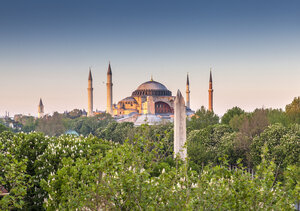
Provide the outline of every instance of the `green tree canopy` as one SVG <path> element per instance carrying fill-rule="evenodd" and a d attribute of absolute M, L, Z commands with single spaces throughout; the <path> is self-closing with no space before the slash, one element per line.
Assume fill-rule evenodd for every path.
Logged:
<path fill-rule="evenodd" d="M 10 129 L 8 128 L 0 122 L 0 133 L 4 131 L 6 131 Z"/>
<path fill-rule="evenodd" d="M 218 159 L 225 156 L 229 154 L 232 147 L 232 140 L 227 137 L 232 135 L 232 130 L 229 126 L 225 125 L 213 125 L 215 126 L 210 126 L 206 128 L 198 130 L 195 130 L 189 133 L 187 140 L 187 146 L 189 159 L 194 163 L 199 166 L 206 165 L 210 163 L 218 163 Z"/>
<path fill-rule="evenodd" d="M 228 125 L 231 119 L 235 117 L 235 116 L 239 116 L 245 113 L 245 111 L 238 107 L 234 107 L 228 110 L 227 111 L 223 116 L 221 120 L 222 125 L 223 124 L 227 124 Z"/>
<path fill-rule="evenodd" d="M 286 105 L 286 108 L 285 109 L 287 114 L 291 120 L 295 123 L 300 123 L 300 97 L 295 97 L 291 104 Z"/>
<path fill-rule="evenodd" d="M 162 161 L 161 143 L 150 142 L 141 137 L 134 144 L 127 142 L 121 145 L 116 145 L 105 154 L 98 154 L 85 160 L 80 158 L 75 161 L 70 158 L 63 158 L 61 167 L 54 175 L 49 175 L 48 179 L 42 181 L 42 186 L 50 195 L 45 205 L 48 210 L 73 210 L 77 209 L 104 210 L 108 209 L 127 210 L 202 210 L 206 209 L 211 210 L 248 210 L 292 210 L 295 202 L 299 195 L 296 190 L 300 187 L 298 183 L 292 185 L 284 186 L 280 183 L 274 183 L 276 176 L 276 167 L 274 163 L 269 161 L 262 154 L 262 161 L 254 175 L 249 174 L 241 165 L 234 171 L 229 169 L 226 159 L 222 161 L 222 165 L 213 166 L 209 165 L 205 166 L 199 174 L 189 169 L 187 163 L 175 159 L 176 165 L 167 165 L 156 175 L 152 174 L 157 162 Z M 289 173 L 294 180 L 293 176 L 298 172 L 292 168 Z"/>
<path fill-rule="evenodd" d="M 197 130 L 204 128 L 210 125 L 218 124 L 219 122 L 219 117 L 211 111 L 207 110 L 206 110 L 204 106 L 202 106 L 201 109 L 197 110 L 194 116 L 188 121 L 187 120 L 187 125 L 188 131 Z"/>
<path fill-rule="evenodd" d="M 47 135 L 52 136 L 58 136 L 62 134 L 66 131 L 66 129 L 63 123 L 63 121 L 64 115 L 57 112 L 54 112 L 52 116 L 46 116 L 40 119 L 38 119 L 37 128 L 36 126 L 36 131 L 41 132 L 42 132 Z"/>
<path fill-rule="evenodd" d="M 10 154 L 6 149 L 3 143 L 0 138 L 0 170 L 1 168 L 0 175 L 0 186 L 3 186 L 10 193 L 0 198 L 0 210 L 11 210 L 15 208 L 20 209 L 24 206 L 25 202 L 25 198 L 27 191 L 28 187 L 30 187 L 29 177 L 26 173 L 26 167 L 27 159 L 23 159 L 19 160 L 15 158 L 16 154 Z"/>
<path fill-rule="evenodd" d="M 265 144 L 269 150 L 267 155 L 266 155 L 269 160 L 274 160 L 276 164 L 281 166 L 281 168 L 290 165 L 295 165 L 300 166 L 300 125 L 296 124 L 292 125 L 288 128 L 285 127 L 281 124 L 273 124 L 275 125 L 270 125 L 267 129 L 254 139 L 251 145 L 251 154 L 254 165 L 258 165 L 261 161 L 262 148 Z"/>
<path fill-rule="evenodd" d="M 272 124 L 279 123 L 285 126 L 289 126 L 289 125 L 291 122 L 291 120 L 290 120 L 288 115 L 281 109 L 267 109 L 268 113 L 267 115 L 268 117 L 269 123 Z"/>

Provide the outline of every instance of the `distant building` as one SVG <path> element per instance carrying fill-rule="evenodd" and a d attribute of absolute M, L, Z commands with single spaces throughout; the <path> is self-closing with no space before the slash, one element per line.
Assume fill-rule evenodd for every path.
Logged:
<path fill-rule="evenodd" d="M 7 116 L 3 119 L 1 119 L 2 124 L 7 127 L 13 130 L 14 131 L 20 131 L 22 128 L 22 124 Z"/>
<path fill-rule="evenodd" d="M 79 136 L 79 134 L 74 130 L 69 130 L 65 132 L 66 135 L 70 135 Z"/>
<path fill-rule="evenodd" d="M 42 102 L 42 100 L 40 97 L 40 101 L 38 107 L 38 118 L 42 118 L 44 115 L 44 106 Z"/>
<path fill-rule="evenodd" d="M 172 96 L 172 92 L 166 88 L 166 86 L 159 82 L 153 80 L 152 76 L 150 80 L 145 82 L 140 85 L 137 89 L 133 91 L 131 95 L 121 100 L 116 104 L 112 104 L 112 98 L 113 94 L 112 85 L 112 71 L 110 63 L 109 65 L 107 75 L 107 108 L 106 112 L 111 114 L 113 116 L 120 122 L 135 122 L 135 125 L 139 125 L 143 123 L 154 124 L 159 124 L 172 121 L 173 116 L 174 112 L 174 104 L 175 96 Z M 189 79 L 187 75 L 187 91 L 186 89 L 187 97 L 187 114 L 190 115 L 194 113 L 190 108 L 190 98 Z"/>

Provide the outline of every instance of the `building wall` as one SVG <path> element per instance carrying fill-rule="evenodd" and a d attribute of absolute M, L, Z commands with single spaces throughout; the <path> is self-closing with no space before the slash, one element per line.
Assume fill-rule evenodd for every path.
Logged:
<path fill-rule="evenodd" d="M 171 113 L 174 113 L 174 101 L 175 97 L 173 96 L 135 96 L 134 98 L 136 101 L 136 103 L 132 101 L 121 101 L 116 105 L 118 106 L 113 108 L 113 114 L 117 116 L 122 115 L 127 115 L 133 112 L 136 112 L 140 114 L 155 114 L 155 104 L 161 102 L 167 104 L 170 108 Z"/>

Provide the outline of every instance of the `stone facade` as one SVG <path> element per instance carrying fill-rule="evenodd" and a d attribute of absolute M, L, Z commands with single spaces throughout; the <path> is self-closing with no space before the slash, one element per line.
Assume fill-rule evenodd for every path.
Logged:
<path fill-rule="evenodd" d="M 146 82 L 142 84 L 133 92 L 131 96 L 125 98 L 118 102 L 118 104 L 113 106 L 113 116 L 127 115 L 134 112 L 141 114 L 174 114 L 174 100 L 175 98 L 169 90 L 162 84 L 158 82 L 152 80 Z"/>

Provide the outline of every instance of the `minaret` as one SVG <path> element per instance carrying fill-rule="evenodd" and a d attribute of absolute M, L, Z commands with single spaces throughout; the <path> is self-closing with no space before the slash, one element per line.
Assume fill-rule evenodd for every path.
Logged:
<path fill-rule="evenodd" d="M 212 73 L 210 69 L 210 73 L 209 86 L 209 91 L 208 89 L 209 95 L 209 103 L 208 110 L 212 112 L 213 110 L 213 93 L 212 78 Z"/>
<path fill-rule="evenodd" d="M 42 102 L 42 101 L 41 97 L 40 100 L 38 108 L 38 118 L 42 118 L 44 115 L 44 106 Z"/>
<path fill-rule="evenodd" d="M 88 89 L 87 87 L 88 93 L 88 109 L 87 116 L 93 116 L 93 91 L 92 80 L 91 67 L 89 70 L 88 85 Z"/>
<path fill-rule="evenodd" d="M 189 76 L 187 73 L 186 91 L 186 107 L 189 108 L 190 108 L 190 96 L 189 81 Z"/>
<path fill-rule="evenodd" d="M 113 95 L 112 88 L 113 84 L 112 83 L 112 74 L 110 62 L 109 64 L 107 74 L 107 85 L 106 83 L 107 87 L 107 107 L 106 112 L 112 115 L 113 114 L 112 107 L 112 93 Z"/>

